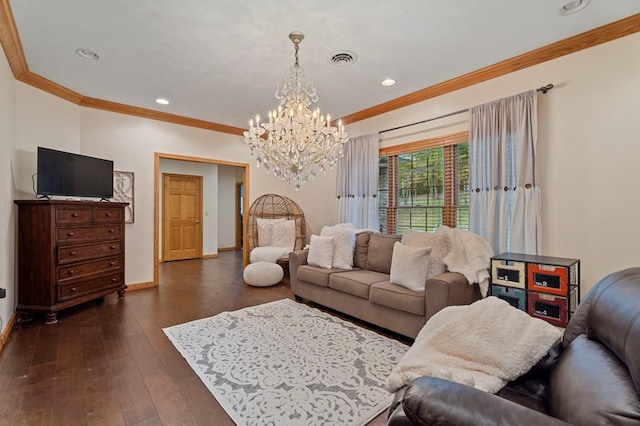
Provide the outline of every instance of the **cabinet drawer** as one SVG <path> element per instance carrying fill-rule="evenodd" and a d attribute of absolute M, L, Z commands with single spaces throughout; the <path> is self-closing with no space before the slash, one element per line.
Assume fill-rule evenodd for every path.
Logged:
<path fill-rule="evenodd" d="M 503 286 L 492 284 L 491 287 L 491 295 L 495 296 L 508 302 L 512 306 L 523 311 L 527 312 L 527 304 L 526 291 L 522 289 L 511 287 Z"/>
<path fill-rule="evenodd" d="M 561 327 L 566 327 L 568 319 L 568 300 L 566 297 L 556 296 L 550 294 L 542 293 L 528 292 L 528 311 L 529 315 L 542 319 L 554 325 Z"/>
<path fill-rule="evenodd" d="M 118 223 L 122 221 L 123 209 L 114 207 L 96 207 L 94 211 L 94 219 L 96 223 Z"/>
<path fill-rule="evenodd" d="M 61 246 L 57 248 L 58 254 L 58 264 L 66 264 L 70 263 L 116 255 L 122 253 L 122 241 L 114 241 L 110 242 L 70 246 Z"/>
<path fill-rule="evenodd" d="M 95 261 L 58 267 L 57 272 L 58 281 L 62 281 L 79 278 L 91 274 L 99 273 L 111 270 L 117 270 L 122 267 L 122 261 L 121 257 L 111 257 L 113 258 L 102 259 Z"/>
<path fill-rule="evenodd" d="M 87 280 L 76 281 L 72 283 L 62 285 L 58 285 L 58 300 L 62 301 L 85 295 L 92 292 L 120 286 L 123 284 L 123 274 L 122 271 Z"/>
<path fill-rule="evenodd" d="M 566 296 L 568 295 L 568 268 L 559 266 L 536 264 L 528 264 L 528 280 L 527 285 L 528 289 L 540 292 Z"/>
<path fill-rule="evenodd" d="M 87 227 L 61 227 L 56 230 L 57 243 L 72 243 L 94 241 L 116 239 L 120 239 L 122 234 L 121 224 L 114 224 L 112 225 L 102 225 Z"/>
<path fill-rule="evenodd" d="M 510 287 L 525 288 L 525 277 L 526 279 L 525 263 L 513 261 L 496 259 L 492 259 L 491 264 L 492 271 L 491 269 L 492 284 L 497 284 Z"/>
<path fill-rule="evenodd" d="M 60 206 L 55 208 L 56 222 L 58 224 L 76 224 L 89 223 L 91 220 L 91 208 L 88 206 L 84 207 L 80 206 Z"/>

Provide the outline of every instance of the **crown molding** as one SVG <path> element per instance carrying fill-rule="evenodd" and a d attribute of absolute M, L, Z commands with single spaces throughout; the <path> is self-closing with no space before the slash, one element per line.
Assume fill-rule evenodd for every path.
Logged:
<path fill-rule="evenodd" d="M 389 101 L 357 112 L 342 118 L 344 124 L 350 124 L 417 103 L 507 74 L 635 33 L 640 31 L 640 13 L 629 17 L 523 54 Z M 81 106 L 93 108 L 219 132 L 242 136 L 244 129 L 208 121 L 191 118 L 84 96 L 29 71 L 11 9 L 9 0 L 0 0 L 0 41 L 15 79 Z"/>
<path fill-rule="evenodd" d="M 235 127 L 208 121 L 152 110 L 114 102 L 88 97 L 84 97 L 77 103 L 81 106 L 145 118 L 177 124 L 197 128 L 225 133 L 235 135 L 242 136 L 245 129 Z"/>

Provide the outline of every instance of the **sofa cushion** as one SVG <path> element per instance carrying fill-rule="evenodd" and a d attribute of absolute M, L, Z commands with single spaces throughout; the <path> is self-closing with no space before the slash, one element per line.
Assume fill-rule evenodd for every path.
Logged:
<path fill-rule="evenodd" d="M 373 271 L 389 274 L 390 272 L 394 243 L 400 241 L 401 237 L 396 235 L 372 234 L 369 240 L 366 269 Z"/>
<path fill-rule="evenodd" d="M 396 241 L 394 245 L 390 276 L 390 280 L 393 284 L 400 285 L 414 291 L 420 292 L 425 290 L 428 262 L 428 258 L 431 248 L 429 247 L 419 247 L 406 245 Z"/>
<path fill-rule="evenodd" d="M 324 287 L 328 287 L 329 278 L 332 273 L 339 272 L 344 272 L 344 270 L 336 269 L 335 268 L 329 269 L 322 268 L 315 266 L 307 265 L 303 265 L 297 268 L 297 276 L 298 280 L 303 281 L 320 286 Z"/>
<path fill-rule="evenodd" d="M 370 286 L 375 283 L 390 280 L 388 275 L 377 272 L 365 270 L 353 270 L 348 272 L 340 272 L 332 274 L 329 280 L 328 287 L 337 290 L 356 296 L 367 299 L 369 296 Z"/>
<path fill-rule="evenodd" d="M 425 315 L 425 292 L 416 292 L 394 284 L 388 281 L 372 284 L 369 294 L 369 300 L 370 302 L 418 315 Z"/>
<path fill-rule="evenodd" d="M 353 266 L 362 269 L 366 269 L 368 249 L 369 242 L 372 231 L 364 231 L 356 234 L 356 241 L 354 250 L 353 261 Z"/>
<path fill-rule="evenodd" d="M 608 424 L 625 425 L 640 424 L 640 398 L 626 366 L 610 351 L 601 343 L 590 339 L 585 335 L 579 335 L 564 351 L 551 375 L 547 389 L 549 410 L 550 414 L 570 423 L 578 425 L 601 425 Z"/>

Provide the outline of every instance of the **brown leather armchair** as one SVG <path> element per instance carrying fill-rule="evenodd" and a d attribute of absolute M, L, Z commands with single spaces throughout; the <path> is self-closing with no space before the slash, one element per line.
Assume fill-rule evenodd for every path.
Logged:
<path fill-rule="evenodd" d="M 561 343 L 552 348 L 547 356 L 524 376 L 509 384 L 495 395 L 460 384 L 432 377 L 422 377 L 398 391 L 389 410 L 388 426 L 416 425 L 558 425 L 565 424 L 588 425 L 640 425 L 640 268 L 631 268 L 611 274 L 604 278 L 589 291 L 568 324 Z"/>

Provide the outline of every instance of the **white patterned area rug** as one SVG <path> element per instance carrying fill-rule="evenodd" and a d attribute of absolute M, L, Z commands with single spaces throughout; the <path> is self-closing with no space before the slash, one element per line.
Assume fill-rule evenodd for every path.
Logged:
<path fill-rule="evenodd" d="M 278 301 L 230 312 L 163 329 L 167 336 L 237 425 L 362 425 L 372 420 L 389 406 L 393 396 L 383 389 L 386 378 L 402 356 L 409 349 L 406 345 L 292 300 L 285 299 Z"/>

